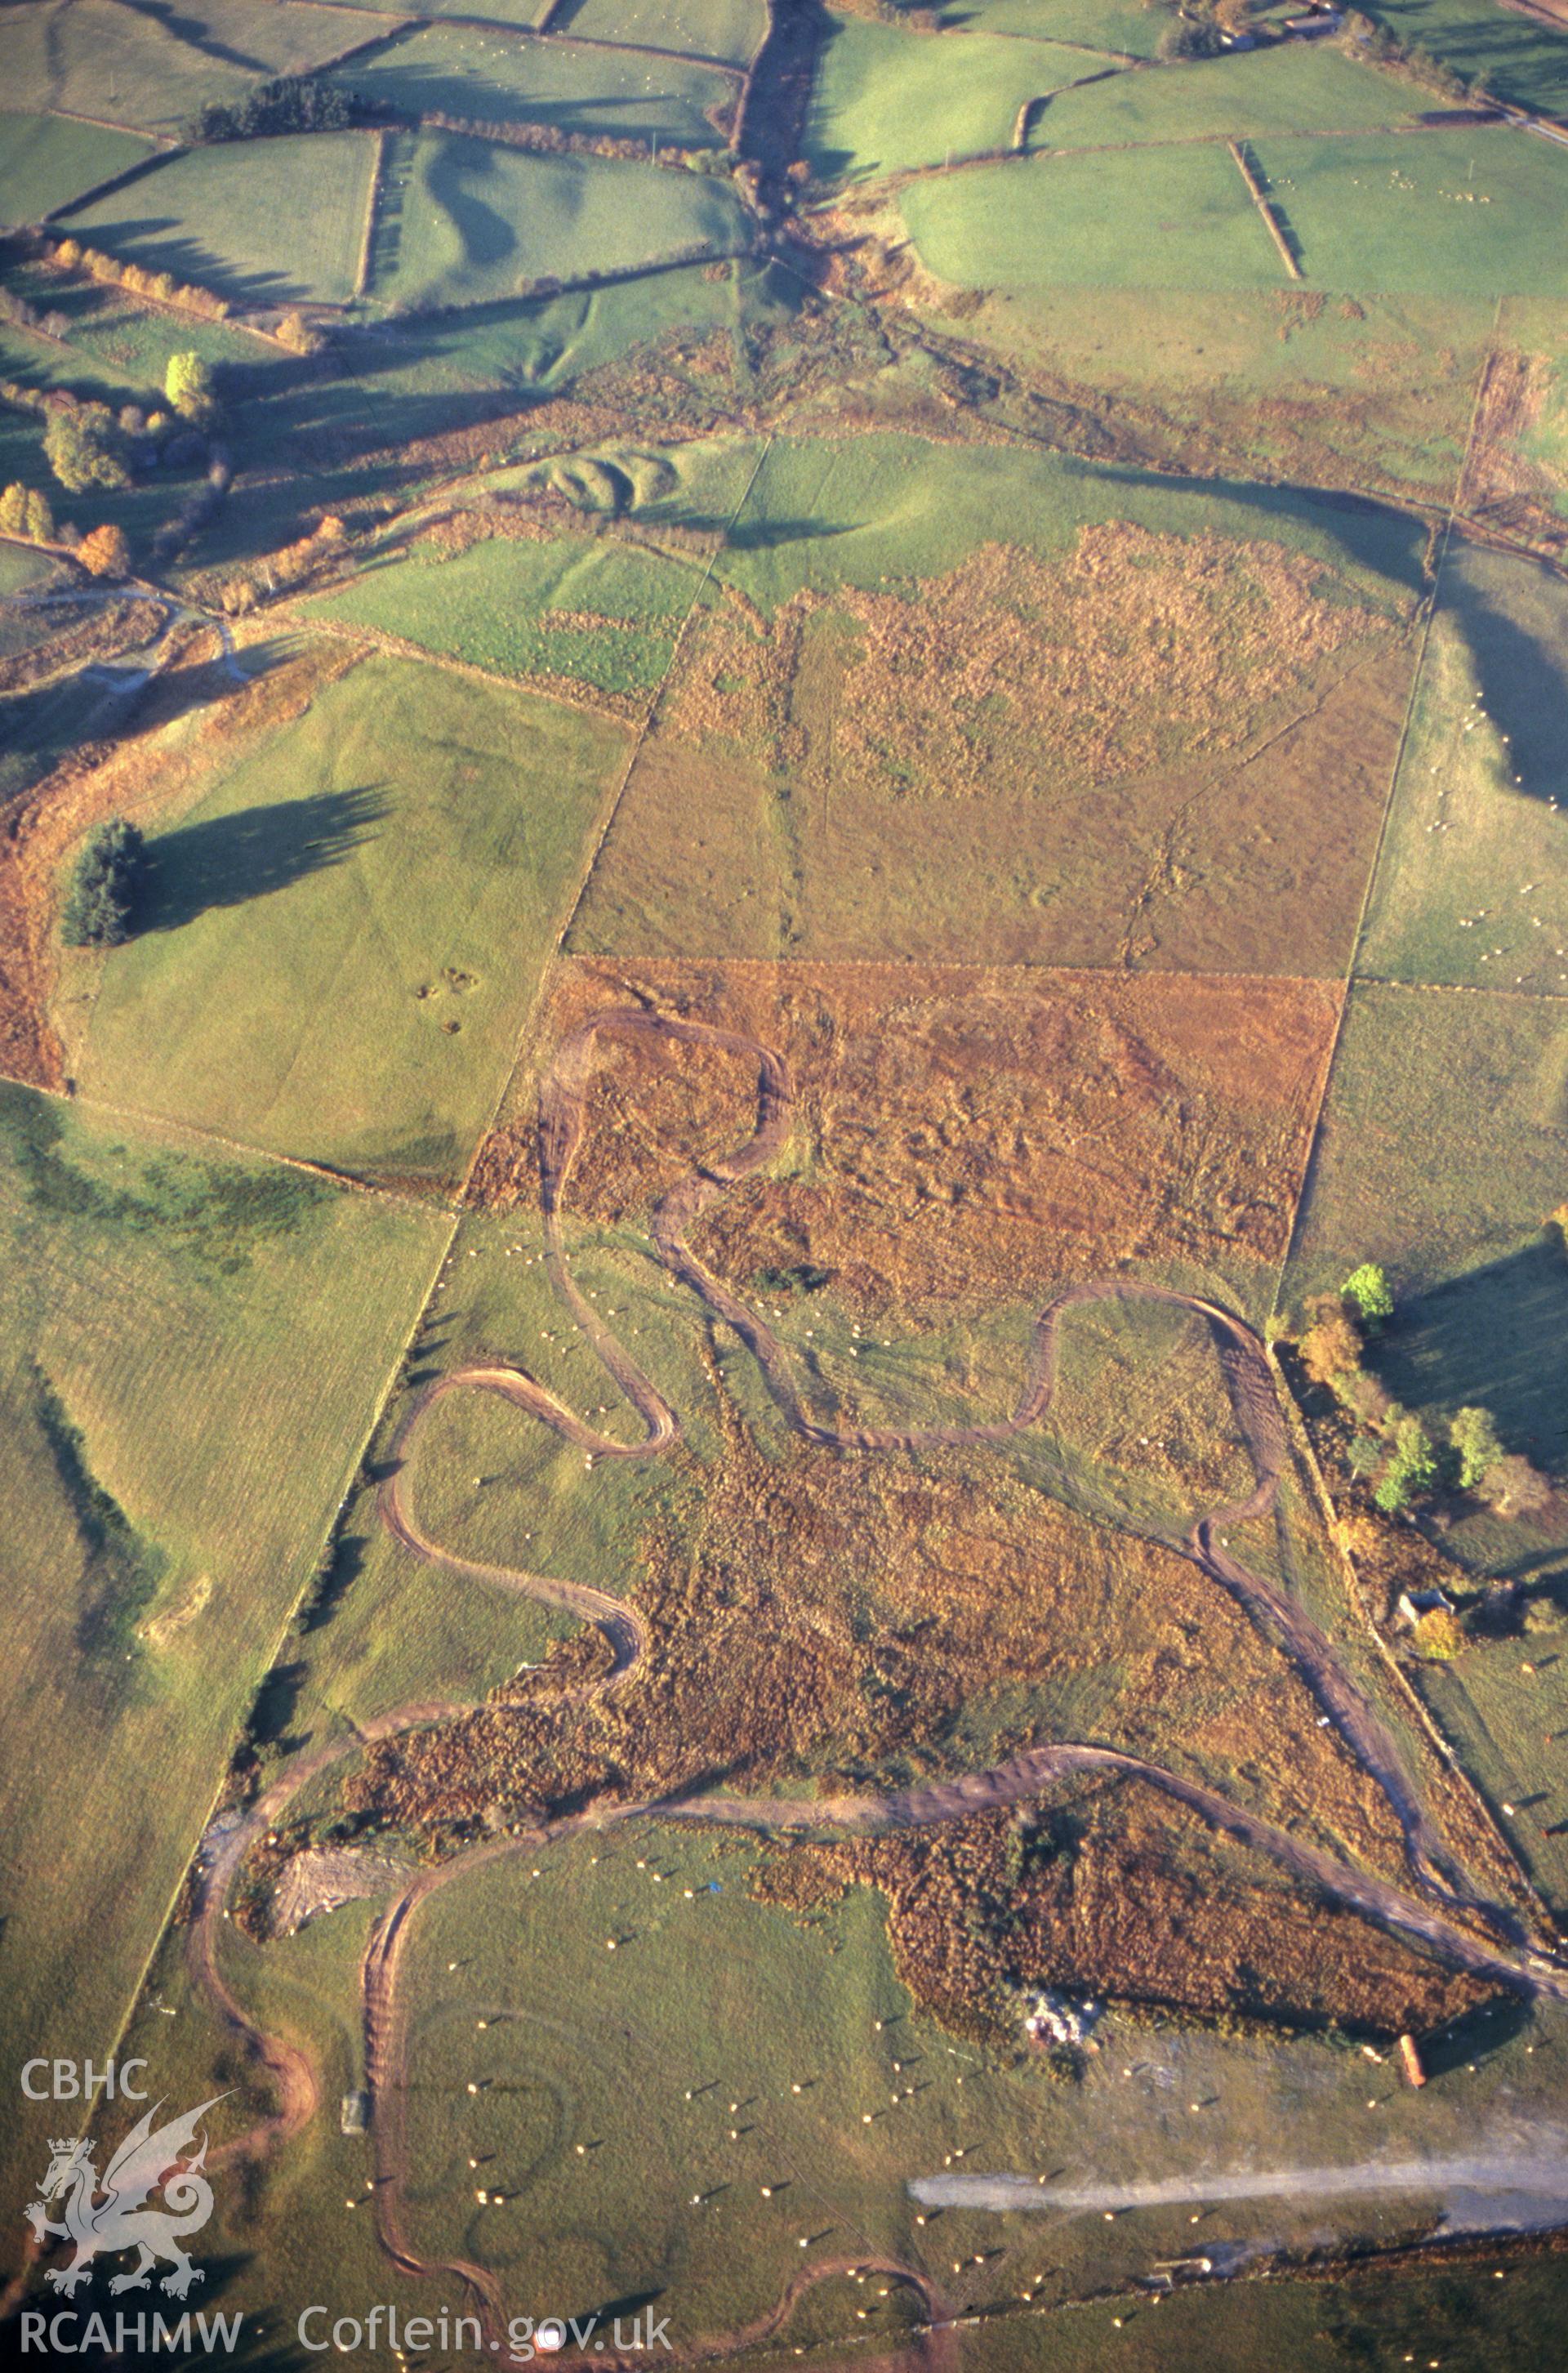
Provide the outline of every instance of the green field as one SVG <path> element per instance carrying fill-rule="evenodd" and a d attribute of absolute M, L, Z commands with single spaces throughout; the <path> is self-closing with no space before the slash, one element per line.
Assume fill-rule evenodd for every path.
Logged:
<path fill-rule="evenodd" d="M 1537 1240 L 1545 1217 L 1560 1203 L 1568 1131 L 1568 1002 L 1523 995 L 1413 989 L 1360 984 L 1353 990 L 1329 1092 L 1296 1252 L 1285 1281 L 1286 1303 L 1337 1285 L 1348 1268 L 1367 1257 L 1384 1263 L 1400 1292 L 1424 1293 L 1457 1274 L 1506 1264 Z"/>
<path fill-rule="evenodd" d="M 329 6 L 284 6 L 273 0 L 201 0 L 199 14 L 116 5 L 118 0 L 9 0 L 0 9 L 0 45 L 6 61 L 7 105 L 63 111 L 104 123 L 172 134 L 208 99 L 233 100 L 272 77 L 308 71 L 371 33 L 362 16 Z M 108 162 L 87 179 L 100 181 L 118 168 Z"/>
<path fill-rule="evenodd" d="M 9 2054 L 46 2048 L 101 2061 L 134 1991 L 279 1631 L 309 1578 L 444 1240 L 441 1219 L 273 1168 L 193 1151 L 185 1142 L 8 1087 L 0 1092 L 6 1285 L 0 1302 L 0 1460 L 12 1533 L 6 1589 L 5 2014 Z M 23 2183 L 52 2110 L 41 2104 L 6 2180 Z"/>
<path fill-rule="evenodd" d="M 1039 150 L 1135 145 L 1156 141 L 1251 137 L 1295 133 L 1366 131 L 1403 123 L 1440 103 L 1406 79 L 1367 69 L 1320 42 L 1264 49 L 1231 57 L 1126 74 L 1060 94 L 1039 114 L 1032 127 L 1030 146 Z"/>
<path fill-rule="evenodd" d="M 1358 969 L 1370 976 L 1568 996 L 1568 754 L 1554 722 L 1568 694 L 1568 588 L 1544 564 L 1458 544 L 1445 566 L 1440 611 L 1429 640 L 1369 909 Z"/>
<path fill-rule="evenodd" d="M 681 257 L 693 248 L 722 256 L 745 244 L 744 216 L 727 187 L 697 175 L 669 169 L 588 158 L 536 156 L 455 135 L 432 134 L 417 140 L 401 201 L 401 228 L 389 261 L 377 249 L 371 294 L 398 308 L 489 302 L 523 293 L 546 276 L 567 281 L 637 271 Z"/>
<path fill-rule="evenodd" d="M 755 53 L 766 31 L 767 17 L 763 0 L 565 0 L 552 22 L 552 31 L 561 35 L 714 58 L 745 66 Z"/>
<path fill-rule="evenodd" d="M 1319 143 L 1267 137 L 1257 144 L 1256 158 L 1292 235 L 1307 281 L 1331 288 L 1442 296 L 1562 295 L 1568 288 L 1568 263 L 1556 230 L 1568 202 L 1568 151 L 1512 130 L 1486 126 Z"/>
<path fill-rule="evenodd" d="M 254 306 L 305 298 L 343 303 L 354 294 L 375 164 L 375 143 L 366 134 L 344 133 L 222 145 L 178 154 L 125 190 L 70 214 L 68 230 L 85 243 Z"/>
<path fill-rule="evenodd" d="M 0 226 L 39 222 L 93 186 L 128 170 L 155 152 L 148 142 L 45 115 L 25 115 L 0 113 Z"/>
<path fill-rule="evenodd" d="M 943 12 L 945 22 L 958 29 L 1072 45 L 1100 53 L 1112 53 L 1136 58 L 1152 58 L 1170 19 L 1164 7 L 1141 5 L 1135 0 L 961 0 Z"/>
<path fill-rule="evenodd" d="M 734 99 L 733 79 L 691 61 L 657 59 L 563 42 L 517 40 L 493 28 L 436 26 L 424 29 L 341 72 L 343 84 L 376 102 L 413 115 L 435 112 L 478 122 L 536 123 L 567 134 L 641 139 L 701 147 L 718 145 L 721 137 L 707 113 Z"/>
<path fill-rule="evenodd" d="M 1038 2056 L 978 2051 L 914 2011 L 887 1947 L 879 1898 L 862 1888 L 797 1916 L 750 1900 L 758 1849 L 672 1826 L 639 1825 L 508 1857 L 449 1884 L 417 1913 L 406 1967 L 413 2083 L 404 2099 L 415 2175 L 404 2192 L 408 2229 L 423 2255 L 474 2258 L 495 2273 L 508 2315 L 586 2314 L 650 2295 L 687 2346 L 765 2312 L 802 2271 L 890 2254 L 928 2273 L 952 2314 L 984 2312 L 974 2367 L 1188 2367 L 1194 2358 L 1250 2373 L 1260 2332 L 1330 2366 L 1387 2362 L 1364 2351 L 1388 2335 L 1517 2336 L 1520 2367 L 1548 2367 L 1529 2338 L 1549 2290 L 1459 2311 L 1415 2280 L 1365 2319 L 1326 2285 L 1239 2284 L 1175 2297 L 1156 2314 L 1143 2290 L 1151 2262 L 1221 2244 L 1270 2249 L 1333 2236 L 1389 2244 L 1432 2221 L 1431 2195 L 1354 2196 L 1320 2184 L 1305 2198 L 1204 2202 L 1203 2180 L 1220 2168 L 1356 2166 L 1368 2157 L 1473 2150 L 1477 2121 L 1532 2123 L 1564 2066 L 1561 2016 L 1505 2024 L 1415 2097 L 1350 2047 L 1216 2037 L 1113 2016 L 1079 2084 L 1053 2084 Z M 368 2250 L 362 2199 L 372 2155 L 321 2119 L 261 2195 L 260 2218 L 231 2229 L 249 2255 L 225 2302 L 257 2308 L 324 2296 L 351 2315 L 392 2296 L 410 2312 L 435 2311 L 437 2289 L 408 2287 Z M 352 1988 L 368 1915 L 355 1905 L 278 1945 L 225 1936 L 225 1970 L 239 1994 L 318 2043 L 332 2095 L 360 2080 Z M 961 2159 L 986 2172 L 1089 2186 L 1175 2179 L 1170 2204 L 1116 2214 L 950 2207 L 924 2218 L 909 2187 Z M 758 2364 L 787 2365 L 797 2351 L 849 2363 L 907 2329 L 908 2306 L 879 2279 L 836 2275 L 810 2291 Z M 139 2016 L 132 2040 L 188 2093 L 205 2090 L 211 2030 L 171 1957 L 158 1968 L 159 1994 L 179 2017 Z M 1482 2373 L 1483 2355 L 1444 2356 Z"/>
<path fill-rule="evenodd" d="M 1078 51 L 975 34 L 960 40 L 917 39 L 897 27 L 846 16 L 836 19 L 821 51 L 803 149 L 819 178 L 827 179 L 894 170 L 1010 148 L 1020 105 L 1096 69 L 1096 61 Z"/>
<path fill-rule="evenodd" d="M 83 1084 L 103 1098 L 196 1123 L 268 1148 L 441 1186 L 459 1174 L 501 1087 L 599 806 L 621 763 L 623 736 L 614 725 L 410 662 L 372 658 L 319 695 L 306 715 L 220 774 L 188 812 L 163 823 L 151 840 L 152 876 L 140 935 L 105 960 L 82 1062 Z M 65 997 L 98 960 L 81 957 L 66 971 Z"/>
<path fill-rule="evenodd" d="M 315 605 L 326 616 L 396 635 L 435 651 L 499 673 L 562 678 L 603 692 L 631 696 L 654 691 L 668 668 L 678 631 L 702 581 L 698 566 L 661 560 L 633 547 L 564 536 L 539 542 L 493 538 L 447 559 L 424 555 L 375 567 Z"/>
<path fill-rule="evenodd" d="M 1109 180 L 1103 159 L 1083 155 L 1047 156 L 916 182 L 900 193 L 902 216 L 924 266 L 937 278 L 965 287 L 1078 286 L 1209 290 L 1273 286 L 1286 280 L 1283 264 L 1236 166 L 1223 147 L 1196 146 L 1137 150 L 1121 158 Z"/>

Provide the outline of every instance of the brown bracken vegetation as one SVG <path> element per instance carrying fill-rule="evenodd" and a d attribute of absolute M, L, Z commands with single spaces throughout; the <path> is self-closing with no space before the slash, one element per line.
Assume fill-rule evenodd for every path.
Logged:
<path fill-rule="evenodd" d="M 761 1270 L 815 1263 L 856 1309 L 1011 1302 L 1133 1258 L 1252 1265 L 1278 1260 L 1288 1234 L 1339 991 L 1309 982 L 945 968 L 580 962 L 563 967 L 541 1044 L 552 1045 L 592 1011 L 630 999 L 756 1034 L 785 1057 L 794 1081 L 797 1128 L 783 1175 L 746 1180 L 699 1227 L 694 1246 L 718 1274 L 745 1292 Z M 573 1208 L 587 1221 L 633 1220 L 698 1156 L 716 1154 L 747 1133 L 755 1083 L 739 1065 L 713 1055 L 607 1044 L 572 1187 Z M 530 1081 L 524 1081 L 511 1117 L 485 1148 L 474 1177 L 476 1199 L 503 1209 L 538 1197 Z"/>

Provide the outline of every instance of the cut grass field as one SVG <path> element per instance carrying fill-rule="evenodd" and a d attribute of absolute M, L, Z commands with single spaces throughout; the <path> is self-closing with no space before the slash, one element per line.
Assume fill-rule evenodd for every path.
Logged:
<path fill-rule="evenodd" d="M 1077 50 L 988 37 L 918 38 L 893 25 L 846 15 L 834 18 L 819 53 L 803 147 L 817 177 L 825 180 L 900 170 L 1010 148 L 1019 107 L 1107 64 Z"/>
<path fill-rule="evenodd" d="M 1568 266 L 1557 230 L 1568 205 L 1568 150 L 1512 129 L 1484 125 L 1322 142 L 1267 136 L 1257 143 L 1256 158 L 1309 283 L 1333 289 L 1464 297 L 1562 296 L 1568 289 Z"/>
<path fill-rule="evenodd" d="M 0 9 L 0 42 L 6 63 L 7 104 L 86 116 L 99 122 L 172 135 L 208 99 L 233 101 L 274 76 L 307 72 L 374 31 L 359 14 L 328 6 L 277 6 L 270 0 L 203 0 L 189 13 L 120 6 L 116 0 L 9 0 Z M 101 181 L 117 168 L 107 163 L 88 179 Z"/>
<path fill-rule="evenodd" d="M 1282 261 L 1230 156 L 1221 145 L 1131 150 L 1108 177 L 1103 158 L 1065 153 L 922 180 L 900 193 L 901 215 L 923 263 L 937 279 L 964 288 L 1091 286 L 1209 290 L 1271 287 L 1287 283 Z"/>
<path fill-rule="evenodd" d="M 457 135 L 430 134 L 414 143 L 401 197 L 401 220 L 389 258 L 374 258 L 371 294 L 381 302 L 397 306 L 486 303 L 523 293 L 543 277 L 568 281 L 638 271 L 700 251 L 718 257 L 738 251 L 747 243 L 746 222 L 738 200 L 725 185 L 690 172 L 595 158 L 536 156 Z"/>
<path fill-rule="evenodd" d="M 564 0 L 552 20 L 552 30 L 559 35 L 714 58 L 742 66 L 748 64 L 760 47 L 768 25 L 764 0 Z"/>
<path fill-rule="evenodd" d="M 1121 74 L 1053 97 L 1033 122 L 1029 146 L 1040 150 L 1140 145 L 1153 142 L 1251 137 L 1272 134 L 1371 131 L 1409 122 L 1442 104 L 1411 82 L 1354 63 L 1329 44 L 1290 43 L 1236 55 Z"/>
<path fill-rule="evenodd" d="M 541 124 L 565 134 L 643 139 L 702 148 L 719 145 L 721 135 L 708 115 L 736 96 L 732 78 L 694 62 L 617 52 L 563 41 L 518 40 L 491 26 L 428 26 L 341 71 L 343 86 L 404 114 L 439 113 L 477 122 Z"/>
<path fill-rule="evenodd" d="M 1568 1002 L 1525 995 L 1362 985 L 1354 987 L 1326 1101 L 1300 1235 L 1285 1282 L 1285 1301 L 1293 1306 L 1311 1292 L 1336 1288 L 1350 1267 L 1369 1258 L 1384 1264 L 1399 1292 L 1413 1298 L 1458 1275 L 1507 1264 L 1536 1241 L 1547 1215 L 1561 1202 L 1568 1134 Z M 1542 1339 L 1536 1356 L 1549 1365 L 1558 1353 Z"/>
<path fill-rule="evenodd" d="M 1494 298 L 1505 293 L 1562 296 L 1566 276 L 1555 228 L 1568 196 L 1568 154 L 1508 129 L 1486 126 L 1327 139 L 1260 137 L 1254 152 L 1308 285 L 1340 292 Z M 1129 150 L 1109 178 L 1103 159 L 1069 150 L 915 182 L 900 194 L 903 217 L 924 266 L 939 279 L 965 287 L 1141 286 L 1205 290 L 1292 285 L 1245 182 L 1224 146 L 1202 144 Z"/>
<path fill-rule="evenodd" d="M 152 143 L 48 115 L 0 112 L 0 225 L 38 224 L 54 210 L 153 154 Z M 0 22 L 0 41 L 9 29 Z"/>
<path fill-rule="evenodd" d="M 0 1210 L 7 1284 L 0 1310 L 0 1457 L 9 1524 L 5 1632 L 5 2039 L 13 2061 L 43 2048 L 100 2063 L 111 2046 L 283 1623 L 308 1579 L 441 1248 L 442 1220 L 292 1174 L 193 1151 L 188 1141 L 7 1087 L 0 1091 Z M 13 2116 L 8 2182 L 36 2179 L 52 2106 Z"/>
<path fill-rule="evenodd" d="M 1545 565 L 1455 542 L 1445 563 L 1439 613 L 1427 644 L 1357 967 L 1369 976 L 1568 996 L 1568 754 L 1557 723 L 1568 696 L 1568 587 Z"/>
<path fill-rule="evenodd" d="M 177 154 L 122 191 L 70 213 L 64 224 L 74 237 L 123 259 L 255 306 L 308 298 L 342 303 L 354 294 L 375 164 L 375 143 L 366 133 L 342 133 L 219 145 Z"/>
<path fill-rule="evenodd" d="M 945 23 L 960 29 L 1015 38 L 1065 44 L 1138 58 L 1153 58 L 1167 20 L 1158 9 L 1142 6 L 1135 0 L 958 0 L 958 5 L 943 11 Z"/>
<path fill-rule="evenodd" d="M 104 959 L 82 955 L 66 966 L 62 994 L 71 1000 L 102 964 L 79 1069 L 87 1091 L 271 1149 L 438 1187 L 459 1173 L 499 1091 L 599 809 L 622 761 L 625 736 L 615 724 L 411 662 L 373 657 L 319 692 L 305 714 L 202 777 L 187 809 L 150 819 L 151 880 L 139 936 Z"/>
<path fill-rule="evenodd" d="M 629 699 L 652 692 L 667 672 L 678 630 L 702 583 L 701 566 L 608 542 L 564 535 L 538 541 L 495 536 L 445 557 L 428 544 L 409 558 L 385 561 L 312 605 L 320 615 L 398 636 L 421 646 L 498 673 L 552 679 Z"/>

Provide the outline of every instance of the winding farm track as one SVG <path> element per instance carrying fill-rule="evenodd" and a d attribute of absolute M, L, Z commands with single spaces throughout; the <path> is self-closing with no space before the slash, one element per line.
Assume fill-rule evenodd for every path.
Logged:
<path fill-rule="evenodd" d="M 561 1222 L 602 1040 L 704 1047 L 756 1067 L 756 1126 L 738 1149 L 692 1169 L 653 1206 L 649 1232 L 659 1262 L 747 1345 L 785 1423 L 810 1443 L 862 1454 L 1004 1444 L 1040 1421 L 1052 1401 L 1061 1319 L 1084 1304 L 1150 1301 L 1187 1312 L 1208 1326 L 1255 1482 L 1247 1498 L 1198 1517 L 1177 1547 L 1233 1597 L 1291 1660 L 1400 1819 L 1413 1886 L 1409 1888 L 1344 1863 L 1196 1782 L 1117 1749 L 1072 1741 L 1047 1744 L 979 1773 L 884 1794 L 799 1799 L 705 1795 L 599 1806 L 521 1835 L 494 1837 L 414 1876 L 376 1924 L 363 1961 L 362 1982 L 377 2236 L 389 2258 L 409 2276 L 447 2275 L 469 2289 L 489 2337 L 505 2334 L 505 2311 L 496 2275 L 470 2261 L 422 2259 L 403 2223 L 411 2045 L 400 1971 L 420 1907 L 445 1885 L 505 1857 L 641 1818 L 715 1824 L 776 1834 L 889 1834 L 1036 1799 L 1075 1773 L 1132 1779 L 1159 1790 L 1224 1834 L 1284 1866 L 1305 1884 L 1480 1978 L 1568 2002 L 1568 1964 L 1530 1946 L 1517 1913 L 1479 1897 L 1429 1821 L 1388 1732 L 1295 1598 L 1231 1554 L 1226 1529 L 1274 1512 L 1289 1454 L 1280 1400 L 1262 1342 L 1222 1304 L 1156 1285 L 1110 1278 L 1065 1287 L 1037 1315 L 1024 1386 L 1012 1415 L 970 1426 L 882 1427 L 836 1423 L 802 1397 L 790 1354 L 769 1327 L 700 1262 L 687 1238 L 706 1208 L 784 1150 L 794 1104 L 789 1071 L 780 1055 L 746 1035 L 641 1007 L 595 1015 L 564 1040 L 540 1092 L 540 1154 L 546 1262 L 552 1284 L 643 1425 L 642 1439 L 628 1444 L 598 1432 L 523 1370 L 490 1362 L 452 1371 L 416 1395 L 396 1430 L 378 1502 L 384 1523 L 411 1552 L 453 1574 L 532 1596 L 598 1625 L 612 1651 L 609 1669 L 579 1694 L 626 1686 L 649 1653 L 648 1628 L 630 1603 L 577 1583 L 463 1560 L 424 1534 L 409 1502 L 405 1460 L 424 1417 L 439 1399 L 464 1388 L 497 1394 L 598 1460 L 660 1457 L 680 1439 L 679 1417 L 575 1282 Z M 218 1949 L 227 1896 L 246 1855 L 303 1786 L 359 1748 L 467 1711 L 457 1703 L 421 1701 L 307 1748 L 214 1847 L 200 1880 L 187 1951 L 192 1972 L 228 2028 L 258 2055 L 277 2086 L 277 2111 L 225 2152 L 258 2152 L 298 2131 L 319 2109 L 319 2078 L 303 2052 L 258 2027 L 221 1975 Z M 924 2274 L 891 2261 L 875 2266 L 919 2293 L 927 2323 L 887 2365 L 947 2373 L 950 2320 Z M 872 2261 L 837 2261 L 805 2270 L 767 2318 L 687 2352 L 688 2362 L 732 2354 L 776 2333 L 805 2287 Z"/>

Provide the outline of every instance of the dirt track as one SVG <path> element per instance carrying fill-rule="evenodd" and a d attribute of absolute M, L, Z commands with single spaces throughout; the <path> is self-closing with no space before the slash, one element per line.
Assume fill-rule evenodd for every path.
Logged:
<path fill-rule="evenodd" d="M 630 1604 L 579 1584 L 463 1560 L 425 1537 L 409 1507 L 401 1466 L 424 1416 L 445 1395 L 468 1388 L 497 1393 L 597 1458 L 658 1457 L 680 1438 L 679 1418 L 574 1282 L 560 1224 L 600 1039 L 621 1037 L 708 1047 L 756 1065 L 757 1125 L 738 1149 L 692 1171 L 655 1205 L 650 1233 L 660 1262 L 748 1346 L 785 1422 L 813 1443 L 865 1453 L 1004 1443 L 1038 1422 L 1051 1405 L 1061 1318 L 1079 1305 L 1148 1299 L 1188 1311 L 1209 1326 L 1256 1484 L 1247 1499 L 1196 1518 L 1182 1548 L 1290 1657 L 1400 1819 L 1414 1885 L 1411 1891 L 1339 1861 L 1202 1785 L 1119 1750 L 1075 1742 L 1052 1742 L 978 1774 L 882 1795 L 795 1800 L 714 1795 L 605 1806 L 517 1837 L 496 1837 L 422 1873 L 398 1896 L 373 1932 L 362 1969 L 377 2236 L 389 2259 L 407 2275 L 449 2275 L 468 2287 L 491 2334 L 505 2328 L 496 2276 L 469 2261 L 422 2261 L 402 2227 L 402 2189 L 409 2170 L 402 2112 L 410 2075 L 407 2019 L 398 1977 L 418 1908 L 440 1888 L 496 1860 L 637 1818 L 708 1822 L 781 1834 L 872 1833 L 917 1828 L 1033 1799 L 1077 1771 L 1126 1776 L 1163 1791 L 1223 1833 L 1282 1864 L 1306 1884 L 1462 1968 L 1517 1991 L 1568 2001 L 1568 1965 L 1526 1946 L 1516 1914 L 1479 1900 L 1428 1820 L 1392 1740 L 1318 1629 L 1292 1596 L 1228 1552 L 1225 1530 L 1273 1510 L 1286 1464 L 1286 1436 L 1272 1373 L 1261 1342 L 1239 1317 L 1214 1302 L 1116 1278 L 1074 1285 L 1055 1295 L 1036 1318 L 1025 1386 L 1012 1415 L 974 1425 L 903 1429 L 836 1425 L 803 1399 L 784 1346 L 691 1251 L 687 1233 L 708 1205 L 783 1151 L 791 1127 L 791 1081 L 782 1058 L 751 1038 L 634 1008 L 594 1018 L 564 1042 L 540 1095 L 540 1172 L 547 1265 L 552 1285 L 644 1425 L 644 1439 L 629 1445 L 597 1432 L 525 1372 L 494 1364 L 456 1370 L 412 1401 L 392 1441 L 393 1467 L 379 1493 L 383 1520 L 410 1551 L 459 1575 L 534 1596 L 599 1625 L 612 1650 L 610 1667 L 593 1689 L 626 1686 L 650 1651 L 646 1625 Z M 460 1713 L 457 1705 L 420 1702 L 306 1750 L 223 1840 L 204 1876 L 190 1940 L 190 1968 L 228 2027 L 250 2043 L 278 2084 L 279 2111 L 227 2152 L 265 2148 L 296 2131 L 319 2107 L 319 2079 L 301 2052 L 251 2021 L 224 1981 L 216 1957 L 226 1896 L 246 1853 L 304 1784 L 359 1746 Z M 920 2292 L 930 2328 L 891 2361 L 943 2373 L 947 2349 L 940 2302 L 922 2272 L 889 2262 L 878 2267 Z M 772 2314 L 747 2330 L 700 2344 L 691 2362 L 733 2353 L 777 2331 L 802 2288 L 845 2266 L 806 2269 Z"/>

